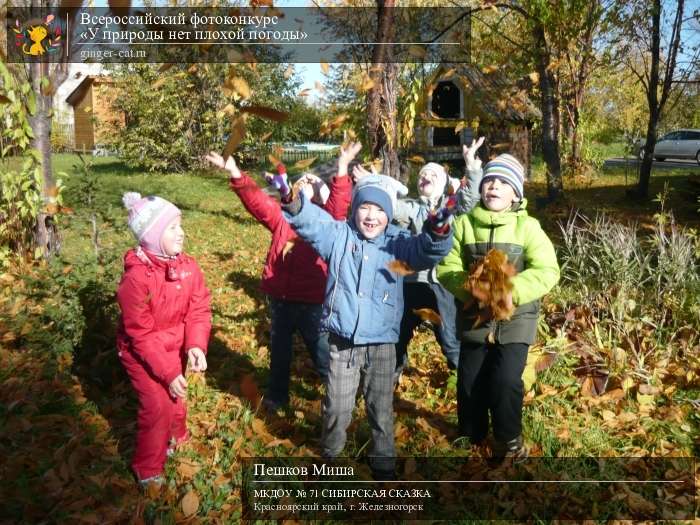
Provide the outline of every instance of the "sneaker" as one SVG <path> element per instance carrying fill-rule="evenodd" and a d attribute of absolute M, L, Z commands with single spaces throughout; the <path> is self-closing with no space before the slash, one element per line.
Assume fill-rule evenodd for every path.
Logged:
<path fill-rule="evenodd" d="M 495 441 L 493 447 L 493 460 L 496 462 L 502 462 L 507 458 L 511 458 L 513 463 L 522 463 L 528 456 L 528 451 L 527 446 L 523 443 L 522 436 L 517 436 L 517 437 L 507 442 Z"/>

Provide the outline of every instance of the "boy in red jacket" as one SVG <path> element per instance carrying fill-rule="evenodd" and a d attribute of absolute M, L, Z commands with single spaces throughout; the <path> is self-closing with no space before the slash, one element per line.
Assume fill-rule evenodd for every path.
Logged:
<path fill-rule="evenodd" d="M 226 161 L 216 153 L 212 152 L 205 158 L 215 166 L 229 172 L 231 189 L 238 195 L 247 211 L 273 234 L 263 271 L 261 288 L 270 298 L 271 331 L 270 338 L 270 375 L 263 405 L 266 409 L 274 411 L 288 404 L 293 332 L 299 331 L 319 373 L 324 381 L 327 375 L 329 358 L 328 333 L 320 333 L 320 326 L 327 274 L 327 266 L 310 245 L 299 238 L 283 217 L 279 201 L 264 193 L 249 176 L 239 170 L 233 158 L 229 157 Z M 348 166 L 360 150 L 361 144 L 352 144 L 341 150 L 338 163 L 338 174 L 330 181 L 330 192 L 326 191 L 321 181 L 309 181 L 303 191 L 308 191 L 312 202 L 322 207 L 337 220 L 345 220 L 350 203 L 352 183 L 348 175 Z M 281 163 L 272 182 L 278 190 L 284 194 L 290 190 L 284 167 Z"/>
<path fill-rule="evenodd" d="M 142 485 L 163 483 L 163 468 L 171 445 L 175 446 L 187 439 L 185 398 L 187 391 L 187 382 L 184 376 L 185 362 L 197 373 L 207 368 L 206 355 L 211 326 L 210 295 L 197 262 L 182 252 L 184 237 L 180 210 L 171 203 L 159 197 L 152 196 L 143 198 L 137 193 L 126 193 L 122 199 L 129 212 L 129 225 L 139 244 L 137 248 L 128 251 L 125 256 L 125 270 L 118 288 L 117 299 L 122 312 L 117 335 L 118 354 L 139 397 L 138 427 L 132 467 Z"/>

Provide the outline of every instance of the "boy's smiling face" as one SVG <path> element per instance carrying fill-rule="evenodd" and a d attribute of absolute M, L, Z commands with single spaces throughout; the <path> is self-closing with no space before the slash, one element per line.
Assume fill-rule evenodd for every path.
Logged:
<path fill-rule="evenodd" d="M 388 218 L 382 207 L 370 202 L 366 202 L 357 207 L 354 218 L 356 226 L 362 235 L 367 239 L 373 239 L 380 235 L 385 229 L 388 223 Z"/>
<path fill-rule="evenodd" d="M 485 207 L 490 210 L 496 212 L 500 212 L 510 208 L 513 203 L 517 201 L 515 191 L 511 185 L 495 177 L 489 179 L 481 185 L 481 199 Z"/>

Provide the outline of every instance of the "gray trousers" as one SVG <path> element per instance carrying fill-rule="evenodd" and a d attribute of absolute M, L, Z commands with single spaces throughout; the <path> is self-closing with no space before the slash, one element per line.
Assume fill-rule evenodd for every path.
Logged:
<path fill-rule="evenodd" d="M 346 443 L 346 431 L 351 421 L 358 387 L 361 379 L 367 414 L 372 434 L 372 446 L 369 453 L 369 463 L 373 470 L 393 470 L 395 464 L 393 396 L 394 386 L 393 377 L 396 359 L 395 344 L 375 344 L 354 346 L 351 342 L 330 333 L 329 341 L 330 351 L 329 372 L 325 398 L 322 407 L 323 423 L 321 443 L 323 457 L 335 457 L 340 455 Z"/>

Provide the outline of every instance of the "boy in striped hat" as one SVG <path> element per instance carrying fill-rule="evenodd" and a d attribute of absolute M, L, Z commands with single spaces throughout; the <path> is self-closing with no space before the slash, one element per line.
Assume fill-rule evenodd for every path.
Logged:
<path fill-rule="evenodd" d="M 527 453 L 522 437 L 522 409 L 524 394 L 522 377 L 530 344 L 535 343 L 540 298 L 550 291 L 559 279 L 559 269 L 553 245 L 535 218 L 528 216 L 523 192 L 524 170 L 519 161 L 511 155 L 501 154 L 486 164 L 480 186 L 481 202 L 467 214 L 459 216 L 453 223 L 454 239 L 452 250 L 437 267 L 438 280 L 464 305 L 457 320 L 457 329 L 461 342 L 458 370 L 458 419 L 460 433 L 470 438 L 471 443 L 479 443 L 487 437 L 491 415 L 494 439 L 493 452 L 496 459 L 508 457 L 523 458 Z M 518 272 L 510 280 L 512 288 L 507 301 L 515 308 L 508 320 L 490 319 L 483 323 L 476 322 L 478 305 L 466 283 L 472 263 L 484 257 L 493 248 L 505 253 Z"/>

